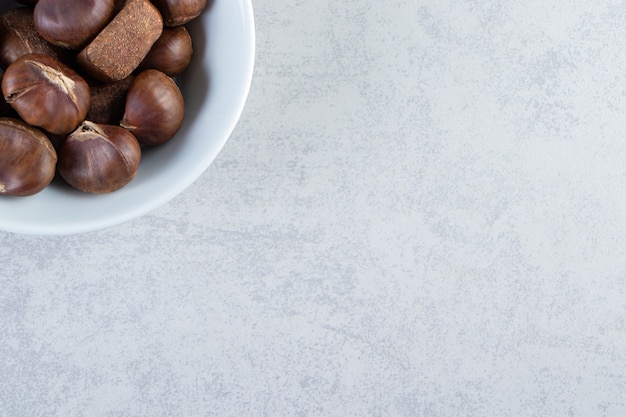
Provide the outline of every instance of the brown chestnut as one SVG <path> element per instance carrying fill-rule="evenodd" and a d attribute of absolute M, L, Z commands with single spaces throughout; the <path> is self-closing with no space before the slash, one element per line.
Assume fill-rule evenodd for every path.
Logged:
<path fill-rule="evenodd" d="M 31 53 L 37 53 L 51 56 L 59 60 L 67 65 L 73 65 L 74 58 L 66 50 L 51 44 L 39 35 L 34 24 L 33 9 L 25 7 L 20 7 L 3 12 L 0 16 L 0 66 L 5 68 L 21 56 Z"/>
<path fill-rule="evenodd" d="M 161 36 L 155 43 L 150 51 L 139 66 L 139 70 L 150 69 L 156 69 L 171 77 L 175 77 L 184 71 L 190 63 L 193 54 L 192 41 L 188 32 L 184 26 L 179 26 L 172 28 L 165 28 Z"/>
<path fill-rule="evenodd" d="M 28 125 L 20 120 L 11 118 L 0 118 L 0 194 L 16 196 L 28 196 L 36 194 L 45 188 L 54 179 L 57 155 L 52 145 L 43 132 L 38 129 Z"/>
<path fill-rule="evenodd" d="M 49 132 L 56 134 L 70 133 L 84 120 L 90 105 L 90 92 L 87 82 L 73 70 L 55 59 L 44 55 L 36 54 L 29 54 L 21 57 L 9 66 L 6 70 L 1 84 L 4 98 L 17 112 L 23 120 L 32 125 L 41 127 Z"/>
<path fill-rule="evenodd" d="M 40 35 L 49 42 L 58 46 L 69 49 L 78 49 L 88 43 L 108 22 L 113 15 L 115 4 L 114 0 L 39 0 L 34 9 L 34 23 Z"/>
<path fill-rule="evenodd" d="M 86 192 L 99 194 L 112 192 L 121 188 L 133 180 L 138 170 L 141 156 L 141 148 L 135 137 L 128 131 L 118 126 L 97 124 L 86 121 L 67 137 L 60 147 L 59 154 L 58 170 L 61 176 L 73 187 Z"/>
<path fill-rule="evenodd" d="M 13 110 L 4 99 L 0 99 L 0 117 L 6 117 L 13 116 L 14 111 Z M 4 74 L 4 70 L 0 69 L 0 84 Z"/>
<path fill-rule="evenodd" d="M 170 140 L 182 126 L 185 108 L 183 96 L 173 79 L 161 72 L 156 70 L 149 69 L 138 74 L 133 81 L 128 91 L 125 107 L 125 113 L 120 125 L 133 133 L 142 144 L 151 145 L 158 145 Z"/>
<path fill-rule="evenodd" d="M 207 0 L 153 0 L 153 3 L 157 6 L 163 17 L 164 25 L 169 27 L 182 25 L 199 16 L 206 6 Z"/>

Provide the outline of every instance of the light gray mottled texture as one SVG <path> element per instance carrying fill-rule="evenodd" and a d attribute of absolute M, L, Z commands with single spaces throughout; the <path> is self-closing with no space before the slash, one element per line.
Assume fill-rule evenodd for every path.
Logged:
<path fill-rule="evenodd" d="M 65 238 L 0 234 L 0 416 L 169 416 L 374 416 L 379 417 L 626 416 L 626 2 L 613 0 L 388 0 L 256 0 L 257 64 L 251 94 L 241 122 L 217 160 L 194 185 L 168 205 L 136 221 L 104 231 Z"/>

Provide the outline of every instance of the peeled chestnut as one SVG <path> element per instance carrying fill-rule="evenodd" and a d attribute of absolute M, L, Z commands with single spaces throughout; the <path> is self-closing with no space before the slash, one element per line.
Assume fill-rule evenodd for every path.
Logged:
<path fill-rule="evenodd" d="M 83 71 L 93 78 L 105 82 L 119 81 L 131 75 L 148 53 L 163 31 L 163 20 L 157 8 L 148 0 L 127 0 L 121 9 L 109 23 L 77 56 L 77 61 Z"/>
<path fill-rule="evenodd" d="M 19 58 L 6 69 L 1 85 L 4 98 L 17 112 L 23 120 L 32 125 L 41 127 L 49 132 L 56 134 L 62 134 L 71 132 L 84 120 L 90 105 L 90 92 L 87 82 L 73 70 L 55 59 L 44 55 L 36 54 L 28 54 Z"/>
<path fill-rule="evenodd" d="M 149 69 L 138 74 L 132 82 L 127 94 L 125 109 L 125 113 L 120 125 L 133 133 L 142 144 L 151 145 L 161 144 L 171 139 L 182 126 L 184 115 L 184 99 L 176 83 L 169 77 L 160 71 Z"/>
<path fill-rule="evenodd" d="M 172 28 L 165 28 L 161 36 L 155 43 L 150 51 L 139 66 L 139 70 L 150 69 L 156 69 L 171 77 L 175 77 L 184 71 L 191 61 L 193 51 L 191 38 L 184 26 L 180 26 Z"/>
<path fill-rule="evenodd" d="M 169 27 L 182 25 L 199 16 L 206 6 L 207 0 L 152 0 L 162 14 L 165 26 L 169 26 Z"/>
<path fill-rule="evenodd" d="M 34 9 L 34 20 L 35 26 L 42 37 L 51 43 L 67 49 L 76 49 L 80 48 L 90 41 L 108 22 L 113 15 L 115 4 L 115 0 L 39 0 Z"/>
<path fill-rule="evenodd" d="M 54 177 L 57 159 L 57 155 L 52 145 L 43 132 L 38 129 L 28 125 L 20 120 L 11 118 L 0 118 L 0 194 L 16 196 L 28 196 L 33 195 L 41 191 L 51 182 Z"/>
<path fill-rule="evenodd" d="M 131 133 L 118 126 L 97 124 L 86 121 L 67 137 L 60 147 L 59 154 L 58 170 L 61 176 L 73 187 L 86 192 L 101 194 L 112 192 L 121 188 L 133 180 L 138 170 L 141 156 L 141 151 L 139 143 Z"/>

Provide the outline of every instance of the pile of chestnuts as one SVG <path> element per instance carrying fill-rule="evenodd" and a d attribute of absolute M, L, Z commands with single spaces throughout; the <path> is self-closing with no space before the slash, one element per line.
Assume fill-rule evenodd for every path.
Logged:
<path fill-rule="evenodd" d="M 1 89 L 4 100 L 0 99 L 0 194 L 16 196 L 33 196 L 49 185 L 58 173 L 70 186 L 85 192 L 101 194 L 115 191 L 131 182 L 139 169 L 142 149 L 162 144 L 170 140 L 181 127 L 184 115 L 184 99 L 174 79 L 190 64 L 193 44 L 184 24 L 199 16 L 206 6 L 206 0 L 16 0 L 23 5 L 0 14 L 0 69 Z"/>

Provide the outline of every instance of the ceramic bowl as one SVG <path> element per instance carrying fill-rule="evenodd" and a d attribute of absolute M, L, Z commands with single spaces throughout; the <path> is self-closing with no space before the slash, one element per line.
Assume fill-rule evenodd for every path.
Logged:
<path fill-rule="evenodd" d="M 38 234 L 71 234 L 97 230 L 120 224 L 143 215 L 168 202 L 192 184 L 209 166 L 230 136 L 242 112 L 248 93 L 252 77 L 255 52 L 255 32 L 251 0 L 209 0 L 209 4 L 201 16 L 187 26 L 194 43 L 193 61 L 183 75 L 177 78 L 186 101 L 186 116 L 182 128 L 172 140 L 165 144 L 144 151 L 138 174 L 132 182 L 120 190 L 104 195 L 94 195 L 74 190 L 58 179 L 37 195 L 29 197 L 16 197 L 0 196 L 0 230 L 19 233 Z M 0 2 L 0 11 L 16 6 L 16 2 Z"/>

